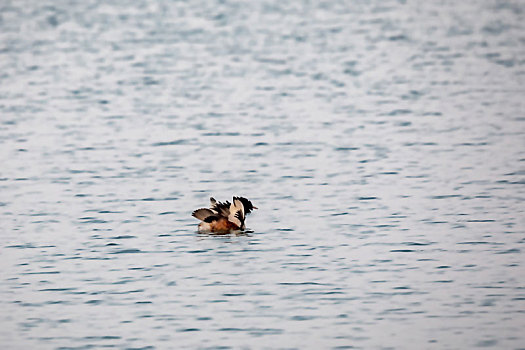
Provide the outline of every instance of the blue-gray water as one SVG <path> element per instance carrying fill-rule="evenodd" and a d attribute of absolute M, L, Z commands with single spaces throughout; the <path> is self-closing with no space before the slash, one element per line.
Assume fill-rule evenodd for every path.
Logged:
<path fill-rule="evenodd" d="M 525 203 L 525 4 L 521 1 L 258 1 L 3 1 L 0 6 L 0 341 L 1 349 L 182 348 L 412 349 L 523 348 L 525 321 Z M 252 233 L 239 236 L 197 235 L 192 210 L 207 204 L 211 194 L 222 201 L 238 194 L 250 198 L 259 209 L 246 221 Z"/>

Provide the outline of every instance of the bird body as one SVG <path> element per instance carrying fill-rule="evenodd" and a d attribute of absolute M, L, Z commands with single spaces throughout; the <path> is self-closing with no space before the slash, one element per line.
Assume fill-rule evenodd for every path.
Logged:
<path fill-rule="evenodd" d="M 226 218 L 221 218 L 217 220 L 213 220 L 212 222 L 201 222 L 198 227 L 199 232 L 227 232 L 237 230 L 241 229 L 240 228 L 240 227 L 232 222 L 228 221 L 228 219 Z"/>
<path fill-rule="evenodd" d="M 258 209 L 249 200 L 243 197 L 233 197 L 232 204 L 228 201 L 224 202 L 217 202 L 214 198 L 210 198 L 210 208 L 200 208 L 192 212 L 192 216 L 202 221 L 201 222 L 198 227 L 199 232 L 208 232 L 225 233 L 237 230 L 245 230 L 245 216 L 250 213 L 253 209 Z"/>

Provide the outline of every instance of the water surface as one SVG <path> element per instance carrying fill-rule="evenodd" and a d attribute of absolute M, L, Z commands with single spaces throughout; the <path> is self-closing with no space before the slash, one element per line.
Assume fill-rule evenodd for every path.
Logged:
<path fill-rule="evenodd" d="M 475 348 L 516 349 L 524 347 L 525 151 L 524 58 L 525 8 L 521 1 L 391 1 L 319 2 L 145 1 L 79 1 L 4 1 L 0 7 L 0 345 L 6 349 L 176 348 L 397 349 L 458 349 Z M 249 234 L 217 236 L 197 234 L 191 211 L 208 203 L 209 195 L 224 201 L 234 195 L 248 196 L 260 209 L 248 217 Z"/>

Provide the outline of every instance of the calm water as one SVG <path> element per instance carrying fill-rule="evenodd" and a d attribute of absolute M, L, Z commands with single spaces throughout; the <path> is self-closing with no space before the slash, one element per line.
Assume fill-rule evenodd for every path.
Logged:
<path fill-rule="evenodd" d="M 343 349 L 460 349 L 473 348 L 516 349 L 525 347 L 525 204 L 525 4 L 521 1 L 294 1 L 287 4 L 277 1 L 58 1 L 2 1 L 0 8 L 0 343 L 2 349 L 194 348 Z M 210 194 L 223 201 L 237 194 L 250 198 L 259 209 L 246 221 L 252 232 L 246 235 L 209 236 L 196 233 L 197 221 L 190 216 L 192 210 L 207 204 Z"/>

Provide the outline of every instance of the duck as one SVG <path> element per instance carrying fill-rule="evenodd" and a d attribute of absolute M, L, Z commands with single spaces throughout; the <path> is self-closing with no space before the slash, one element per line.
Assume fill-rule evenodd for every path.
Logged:
<path fill-rule="evenodd" d="M 245 222 L 246 215 L 258 208 L 253 205 L 251 201 L 243 197 L 234 196 L 232 202 L 227 201 L 223 202 L 217 201 L 212 197 L 210 197 L 210 208 L 200 208 L 193 211 L 191 215 L 201 221 L 198 226 L 198 231 L 204 233 L 208 232 L 217 233 L 226 233 L 239 230 L 242 231 L 246 229 Z"/>

